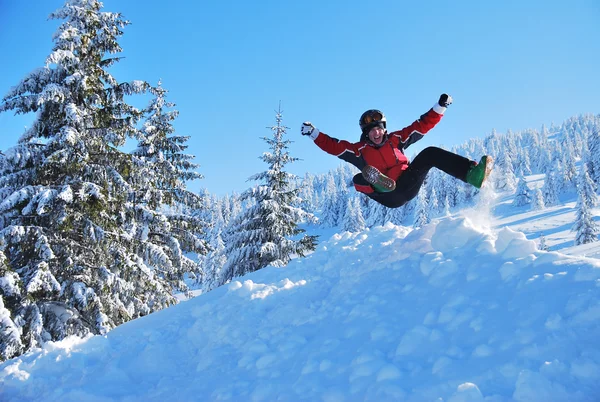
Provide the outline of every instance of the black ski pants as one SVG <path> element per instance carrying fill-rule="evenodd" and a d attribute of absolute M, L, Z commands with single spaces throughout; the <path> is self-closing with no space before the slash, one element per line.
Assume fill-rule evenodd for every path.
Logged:
<path fill-rule="evenodd" d="M 419 153 L 409 165 L 396 182 L 396 187 L 394 191 L 385 193 L 373 192 L 366 195 L 384 206 L 391 208 L 398 208 L 406 203 L 416 197 L 430 169 L 434 167 L 466 183 L 466 175 L 473 162 L 469 159 L 437 147 L 428 147 Z M 352 178 L 355 184 L 364 185 L 369 185 L 360 172 Z"/>

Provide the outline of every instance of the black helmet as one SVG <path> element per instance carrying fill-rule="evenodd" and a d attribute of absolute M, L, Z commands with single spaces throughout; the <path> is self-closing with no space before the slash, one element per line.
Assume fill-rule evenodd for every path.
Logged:
<path fill-rule="evenodd" d="M 361 116 L 359 120 L 359 124 L 362 132 L 361 140 L 365 140 L 368 136 L 368 132 L 374 127 L 378 126 L 386 130 L 386 118 L 384 114 L 379 110 L 375 109 L 371 109 L 364 112 Z"/>

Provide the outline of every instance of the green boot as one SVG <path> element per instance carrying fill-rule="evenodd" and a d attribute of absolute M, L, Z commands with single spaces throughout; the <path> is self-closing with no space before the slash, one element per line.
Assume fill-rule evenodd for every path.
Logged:
<path fill-rule="evenodd" d="M 483 156 L 478 164 L 474 162 L 467 173 L 466 178 L 466 182 L 476 187 L 476 188 L 480 188 L 490 173 L 492 169 L 493 163 L 493 158 L 490 156 Z"/>
<path fill-rule="evenodd" d="M 372 166 L 368 165 L 362 169 L 362 174 L 366 181 L 370 183 L 376 191 L 382 193 L 394 191 L 396 184 L 394 180 L 388 177 L 382 173 L 376 168 Z"/>

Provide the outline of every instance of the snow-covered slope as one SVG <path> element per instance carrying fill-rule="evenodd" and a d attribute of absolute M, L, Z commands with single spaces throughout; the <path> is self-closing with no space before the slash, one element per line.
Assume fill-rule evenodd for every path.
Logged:
<path fill-rule="evenodd" d="M 493 229 L 465 218 L 444 218 L 413 232 L 401 227 L 386 226 L 355 234 L 334 235 L 307 258 L 292 261 L 286 268 L 267 268 L 192 300 L 118 327 L 106 336 L 80 341 L 69 339 L 0 365 L 0 400 L 7 401 L 203 401 L 224 400 L 247 401 L 446 401 L 451 402 L 498 401 L 600 401 L 600 261 L 536 250 L 535 243 L 526 239 L 524 234 L 507 229 Z"/>
<path fill-rule="evenodd" d="M 479 203 L 471 215 L 478 216 L 491 216 L 492 227 L 497 229 L 507 227 L 525 234 L 528 239 L 539 241 L 540 235 L 544 236 L 549 250 L 576 256 L 584 256 L 594 258 L 600 258 L 600 242 L 595 242 L 583 245 L 575 246 L 574 242 L 576 234 L 572 229 L 576 220 L 577 208 L 577 193 L 561 194 L 559 205 L 536 210 L 529 205 L 518 207 L 513 206 L 514 193 L 510 192 L 496 193 L 492 190 L 486 189 L 481 194 L 488 199 Z M 544 175 L 530 175 L 525 178 L 530 189 L 542 188 L 544 181 Z M 481 213 L 481 207 L 487 206 L 489 213 Z M 595 221 L 600 222 L 600 215 L 596 209 Z"/>

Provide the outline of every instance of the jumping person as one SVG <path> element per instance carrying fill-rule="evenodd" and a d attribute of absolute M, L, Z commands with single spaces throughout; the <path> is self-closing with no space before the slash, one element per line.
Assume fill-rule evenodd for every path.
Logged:
<path fill-rule="evenodd" d="M 328 153 L 334 155 L 358 168 L 362 172 L 354 175 L 353 182 L 356 190 L 363 193 L 386 207 L 397 208 L 414 198 L 418 193 L 430 169 L 435 167 L 454 177 L 474 186 L 480 188 L 491 170 L 493 160 L 490 156 L 483 156 L 479 163 L 437 147 L 429 147 L 420 152 L 410 164 L 404 153 L 404 149 L 419 140 L 439 122 L 447 108 L 452 102 L 452 97 L 443 93 L 436 104 L 416 121 L 401 130 L 387 133 L 386 116 L 380 111 L 375 109 L 368 110 L 361 115 L 359 122 L 362 133 L 359 142 L 353 143 L 331 137 L 315 128 L 310 122 L 304 122 L 301 129 L 301 134 L 312 138 L 317 146 Z"/>

